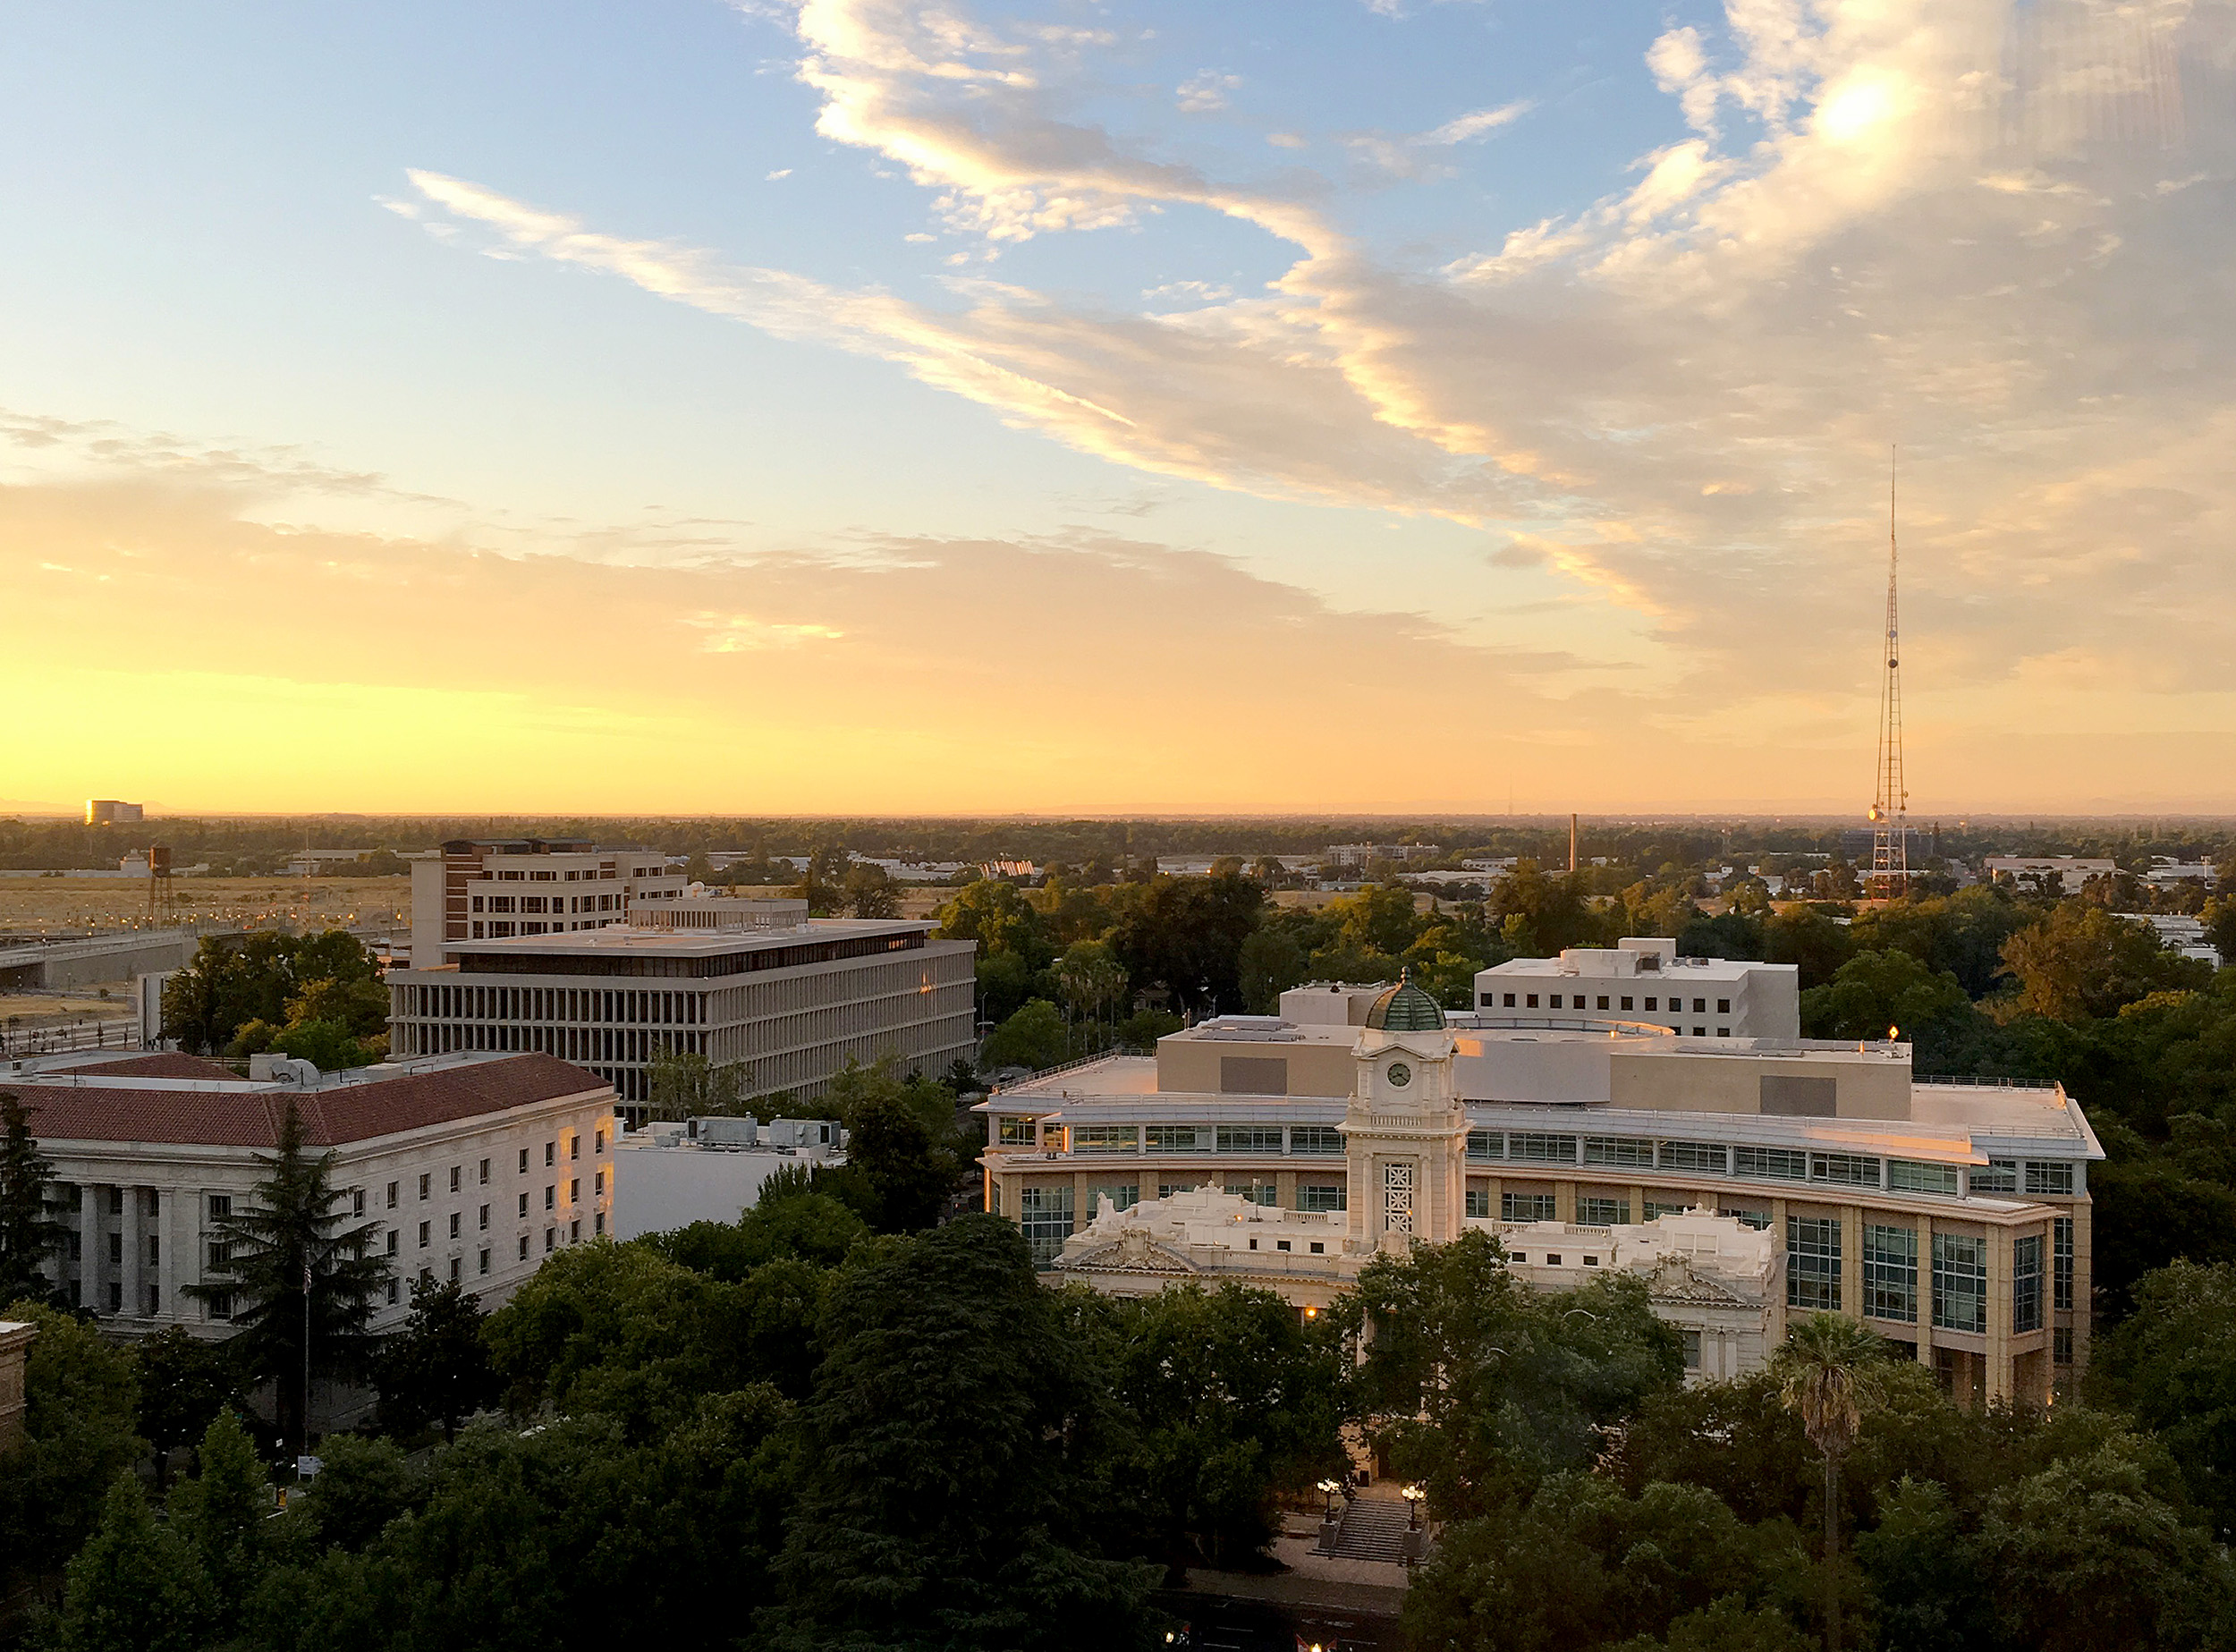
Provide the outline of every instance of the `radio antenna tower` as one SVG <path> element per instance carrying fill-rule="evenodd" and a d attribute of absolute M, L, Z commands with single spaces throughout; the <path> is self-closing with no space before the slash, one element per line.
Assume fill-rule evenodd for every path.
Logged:
<path fill-rule="evenodd" d="M 1874 828 L 1873 857 L 1868 883 L 1871 893 L 1886 899 L 1901 895 L 1909 879 L 1907 806 L 1902 738 L 1897 588 L 1898 557 L 1895 531 L 1895 453 L 1891 446 L 1889 481 L 1889 567 L 1883 652 L 1884 667 L 1879 714 L 1876 799 L 1869 814 Z"/>

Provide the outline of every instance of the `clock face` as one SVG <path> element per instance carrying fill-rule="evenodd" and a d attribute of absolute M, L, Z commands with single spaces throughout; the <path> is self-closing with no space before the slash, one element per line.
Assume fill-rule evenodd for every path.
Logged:
<path fill-rule="evenodd" d="M 1409 1084 L 1412 1076 L 1410 1066 L 1402 1061 L 1391 1063 L 1386 1072 L 1387 1080 L 1393 1087 L 1402 1088 Z"/>

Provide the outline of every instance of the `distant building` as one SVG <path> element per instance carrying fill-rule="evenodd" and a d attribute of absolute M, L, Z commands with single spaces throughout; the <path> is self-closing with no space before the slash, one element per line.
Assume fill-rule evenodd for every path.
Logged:
<path fill-rule="evenodd" d="M 376 851 L 369 849 L 309 849 L 293 851 L 285 870 L 289 876 L 312 876 L 358 864 Z"/>
<path fill-rule="evenodd" d="M 2210 886 L 2220 877 L 2220 869 L 2210 859 L 2194 862 L 2180 862 L 2170 858 L 2154 856 L 2150 868 L 2145 875 L 2147 883 L 2163 886 L 2186 883 L 2192 883 Z"/>
<path fill-rule="evenodd" d="M 392 1055 L 404 1058 L 461 1050 L 538 1051 L 581 1064 L 614 1084 L 632 1123 L 645 1118 L 650 1062 L 665 1048 L 701 1055 L 717 1066 L 739 1065 L 746 1095 L 818 1096 L 850 1059 L 867 1065 L 891 1056 L 903 1070 L 936 1073 L 975 1050 L 973 943 L 932 938 L 929 920 L 808 919 L 804 903 L 691 897 L 637 904 L 623 923 L 618 914 L 546 922 L 546 931 L 446 943 L 440 963 L 390 971 Z M 613 890 L 611 880 L 590 883 L 601 894 Z"/>
<path fill-rule="evenodd" d="M 2117 875 L 2116 862 L 2107 858 L 1989 856 L 1985 862 L 1985 873 L 1991 882 L 2007 879 L 2018 886 L 2041 891 L 2054 887 L 2068 894 L 2079 894 L 2088 879 Z"/>
<path fill-rule="evenodd" d="M 1442 857 L 1444 851 L 1438 845 L 1353 843 L 1329 846 L 1323 858 L 1323 862 L 1342 868 L 1363 868 L 1376 861 L 1391 861 L 1402 864 L 1432 861 Z"/>
<path fill-rule="evenodd" d="M 413 862 L 411 961 L 421 969 L 440 964 L 462 943 L 588 930 L 623 922 L 637 902 L 676 898 L 683 894 L 687 881 L 658 851 L 599 850 L 587 841 L 517 840 L 455 840 L 444 843 L 440 859 Z"/>
<path fill-rule="evenodd" d="M 409 1310 L 409 1283 L 419 1275 L 462 1284 L 494 1307 L 556 1249 L 605 1234 L 613 1201 L 614 1093 L 601 1078 L 547 1057 L 469 1055 L 317 1077 L 242 1080 L 224 1065 L 176 1053 L 103 1057 L 90 1053 L 0 1063 L 0 1082 L 21 1099 L 53 1175 L 48 1192 L 69 1232 L 64 1253 L 47 1270 L 68 1299 L 120 1333 L 143 1334 L 178 1325 L 208 1338 L 228 1334 L 230 1306 L 196 1300 L 185 1288 L 223 1278 L 220 1216 L 245 1207 L 265 1170 L 289 1101 L 299 1106 L 312 1148 L 333 1151 L 342 1218 L 351 1225 L 377 1223 L 376 1253 L 390 1259 L 392 1278 L 370 1325 L 375 1333 L 396 1328 Z"/>
<path fill-rule="evenodd" d="M 1615 948 L 1571 948 L 1551 959 L 1517 959 L 1482 970 L 1475 977 L 1475 1011 L 1471 1025 L 1528 1024 L 1572 1026 L 1624 1021 L 1644 1022 L 1695 1037 L 1795 1038 L 1800 1036 L 1798 966 L 1746 961 L 1678 956 L 1672 938 L 1623 938 Z"/>
<path fill-rule="evenodd" d="M 85 819 L 88 826 L 140 823 L 144 819 L 143 805 L 137 803 L 108 799 L 87 800 Z"/>
<path fill-rule="evenodd" d="M 752 1118 L 707 1117 L 624 1132 L 618 1142 L 618 1194 L 614 1212 L 614 1236 L 623 1241 L 647 1233 L 666 1232 L 699 1220 L 732 1224 L 756 1204 L 761 1188 L 770 1176 L 787 1167 L 843 1164 L 843 1131 L 829 1120 L 777 1119 L 764 1124 Z"/>
<path fill-rule="evenodd" d="M 36 1334 L 36 1327 L 29 1323 L 0 1320 L 0 1456 L 4 1454 L 24 1441 L 26 1411 L 25 1375 L 29 1347 Z"/>
<path fill-rule="evenodd" d="M 2203 921 L 2200 917 L 2167 914 L 2136 914 L 2151 926 L 2162 946 L 2184 957 L 2207 962 L 2218 969 L 2223 962 L 2217 949 L 2206 940 Z"/>

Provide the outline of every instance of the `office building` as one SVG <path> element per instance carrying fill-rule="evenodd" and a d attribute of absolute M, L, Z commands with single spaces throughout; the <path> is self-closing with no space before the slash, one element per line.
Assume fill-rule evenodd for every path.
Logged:
<path fill-rule="evenodd" d="M 767 1178 L 786 1168 L 843 1165 L 844 1131 L 834 1121 L 780 1118 L 766 1123 L 749 1117 L 716 1116 L 654 1124 L 644 1130 L 625 1131 L 617 1142 L 619 1196 L 614 1208 L 614 1236 L 622 1240 L 673 1230 L 699 1221 L 734 1223 L 755 1205 Z"/>
<path fill-rule="evenodd" d="M 2060 1087 L 1915 1081 L 1907 1045 L 1679 1036 L 1664 1027 L 1611 1020 L 1565 1027 L 1455 1026 L 1416 987 L 1377 991 L 1359 1024 L 1323 1013 L 1349 992 L 1309 987 L 1283 996 L 1280 1016 L 1223 1017 L 1162 1039 L 1154 1057 L 1109 1056 L 997 1091 L 979 1106 L 991 1122 L 984 1165 L 988 1206 L 1019 1222 L 1043 1262 L 1105 1289 L 1207 1275 L 1263 1285 L 1317 1311 L 1368 1258 L 1478 1229 L 1499 1235 L 1530 1278 L 1566 1283 L 1582 1266 L 1660 1267 L 1675 1254 L 1705 1287 L 1675 1277 L 1652 1292 L 1656 1309 L 1681 1329 L 1699 1373 L 1741 1374 L 1782 1341 L 1791 1316 L 1823 1309 L 1856 1316 L 1938 1374 L 1963 1399 L 2044 1402 L 2054 1378 L 2087 1362 L 2091 1246 L 2088 1165 L 2104 1156 L 2079 1107 Z M 1117 1221 L 1128 1210 L 1202 1190 L 1232 1238 L 1215 1267 L 1152 1230 L 1179 1207 Z M 1763 1273 L 1734 1236 L 1740 1226 L 1767 1235 L 1771 1267 Z M 1091 1221 L 1093 1245 L 1069 1242 Z"/>
<path fill-rule="evenodd" d="M 110 799 L 92 799 L 86 801 L 85 823 L 89 826 L 137 824 L 143 821 L 144 812 L 142 804 Z"/>
<path fill-rule="evenodd" d="M 692 896 L 631 906 L 631 922 L 445 944 L 449 962 L 391 970 L 391 1055 L 406 1058 L 459 1050 L 539 1051 L 585 1066 L 614 1084 L 632 1124 L 648 1116 L 649 1063 L 664 1049 L 699 1054 L 717 1066 L 737 1067 L 745 1095 L 817 1097 L 850 1060 L 867 1065 L 890 1057 L 905 1072 L 939 1072 L 975 1051 L 973 943 L 933 939 L 930 921 L 809 919 L 804 902 L 772 902 Z"/>
<path fill-rule="evenodd" d="M 687 882 L 657 851 L 600 850 L 586 840 L 454 840 L 443 843 L 440 858 L 412 862 L 412 962 L 420 968 L 442 964 L 460 944 L 522 936 L 574 933 L 624 922 L 636 903 L 682 896 Z"/>
<path fill-rule="evenodd" d="M 0 1063 L 0 1083 L 21 1098 L 52 1173 L 48 1194 L 67 1230 L 66 1248 L 48 1268 L 67 1298 L 121 1334 L 141 1334 L 177 1325 L 213 1339 L 227 1334 L 232 1308 L 190 1296 L 188 1286 L 223 1282 L 224 1245 L 220 1219 L 250 1205 L 291 1102 L 300 1111 L 310 1149 L 335 1154 L 332 1178 L 345 1225 L 374 1224 L 376 1253 L 389 1258 L 392 1275 L 369 1326 L 376 1334 L 397 1328 L 409 1310 L 411 1281 L 421 1276 L 460 1283 L 495 1307 L 555 1250 L 607 1233 L 614 1194 L 614 1094 L 605 1080 L 544 1055 L 461 1055 L 321 1076 L 284 1062 L 264 1063 L 275 1076 L 243 1080 L 222 1064 L 173 1052 L 122 1058 L 85 1055 Z"/>
<path fill-rule="evenodd" d="M 1986 858 L 1984 870 L 1989 881 L 2009 880 L 2015 885 L 2038 892 L 2079 894 L 2092 878 L 2115 877 L 2118 867 L 2110 858 L 2002 856 Z"/>
<path fill-rule="evenodd" d="M 1679 956 L 1673 939 L 1624 938 L 1613 948 L 1568 948 L 1554 959 L 1515 959 L 1481 971 L 1476 976 L 1474 1026 L 1525 1023 L 1566 1026 L 1615 1021 L 1641 1022 L 1694 1037 L 1794 1038 L 1800 1032 L 1798 966 L 1747 961 Z"/>

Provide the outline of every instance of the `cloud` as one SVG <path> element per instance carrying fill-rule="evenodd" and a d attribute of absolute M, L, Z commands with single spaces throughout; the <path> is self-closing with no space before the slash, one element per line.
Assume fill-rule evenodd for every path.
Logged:
<path fill-rule="evenodd" d="M 2236 435 L 2236 209 L 2226 4 L 2113 8 L 2068 0 L 2013 18 L 1993 0 L 1749 0 L 1641 49 L 1685 136 L 1658 143 L 1595 202 L 1487 237 L 1479 250 L 1427 270 L 1341 228 L 1343 204 L 1314 182 L 1231 181 L 1087 121 L 1058 62 L 1023 29 L 883 0 L 811 0 L 792 16 L 822 133 L 905 167 L 951 230 L 987 245 L 1144 222 L 1155 209 L 1193 206 L 1256 228 L 1288 267 L 1270 286 L 1166 316 L 1114 315 L 1065 295 L 978 291 L 953 311 L 726 263 L 707 250 L 614 236 L 480 185 L 425 174 L 420 217 L 521 254 L 608 270 L 654 292 L 783 335 L 881 357 L 1054 439 L 1143 471 L 1280 497 L 1445 517 L 1499 535 L 1651 647 L 1683 739 L 1856 740 L 1868 725 L 1885 447 L 1904 448 L 1903 528 L 1919 734 L 1955 748 L 2045 716 L 2010 685 L 2123 682 L 2146 698 L 2061 701 L 2072 728 L 2186 731 L 2236 726 L 2219 677 L 2236 648 L 2236 481 L 2224 456 Z M 1504 105 L 1388 144 L 1409 163 L 1485 131 Z"/>
<path fill-rule="evenodd" d="M 1434 145 L 1449 146 L 1472 140 L 1509 124 L 1519 119 L 1534 106 L 1534 100 L 1523 99 L 1464 114 L 1421 136 L 1419 142 Z"/>
<path fill-rule="evenodd" d="M 783 168 L 771 171 L 765 174 L 765 182 L 770 182 L 780 181 L 792 175 L 792 168 Z"/>
<path fill-rule="evenodd" d="M 1227 93 L 1241 85 L 1241 77 L 1207 70 L 1199 72 L 1176 89 L 1177 106 L 1184 113 L 1205 113 L 1220 111 L 1227 107 Z"/>

